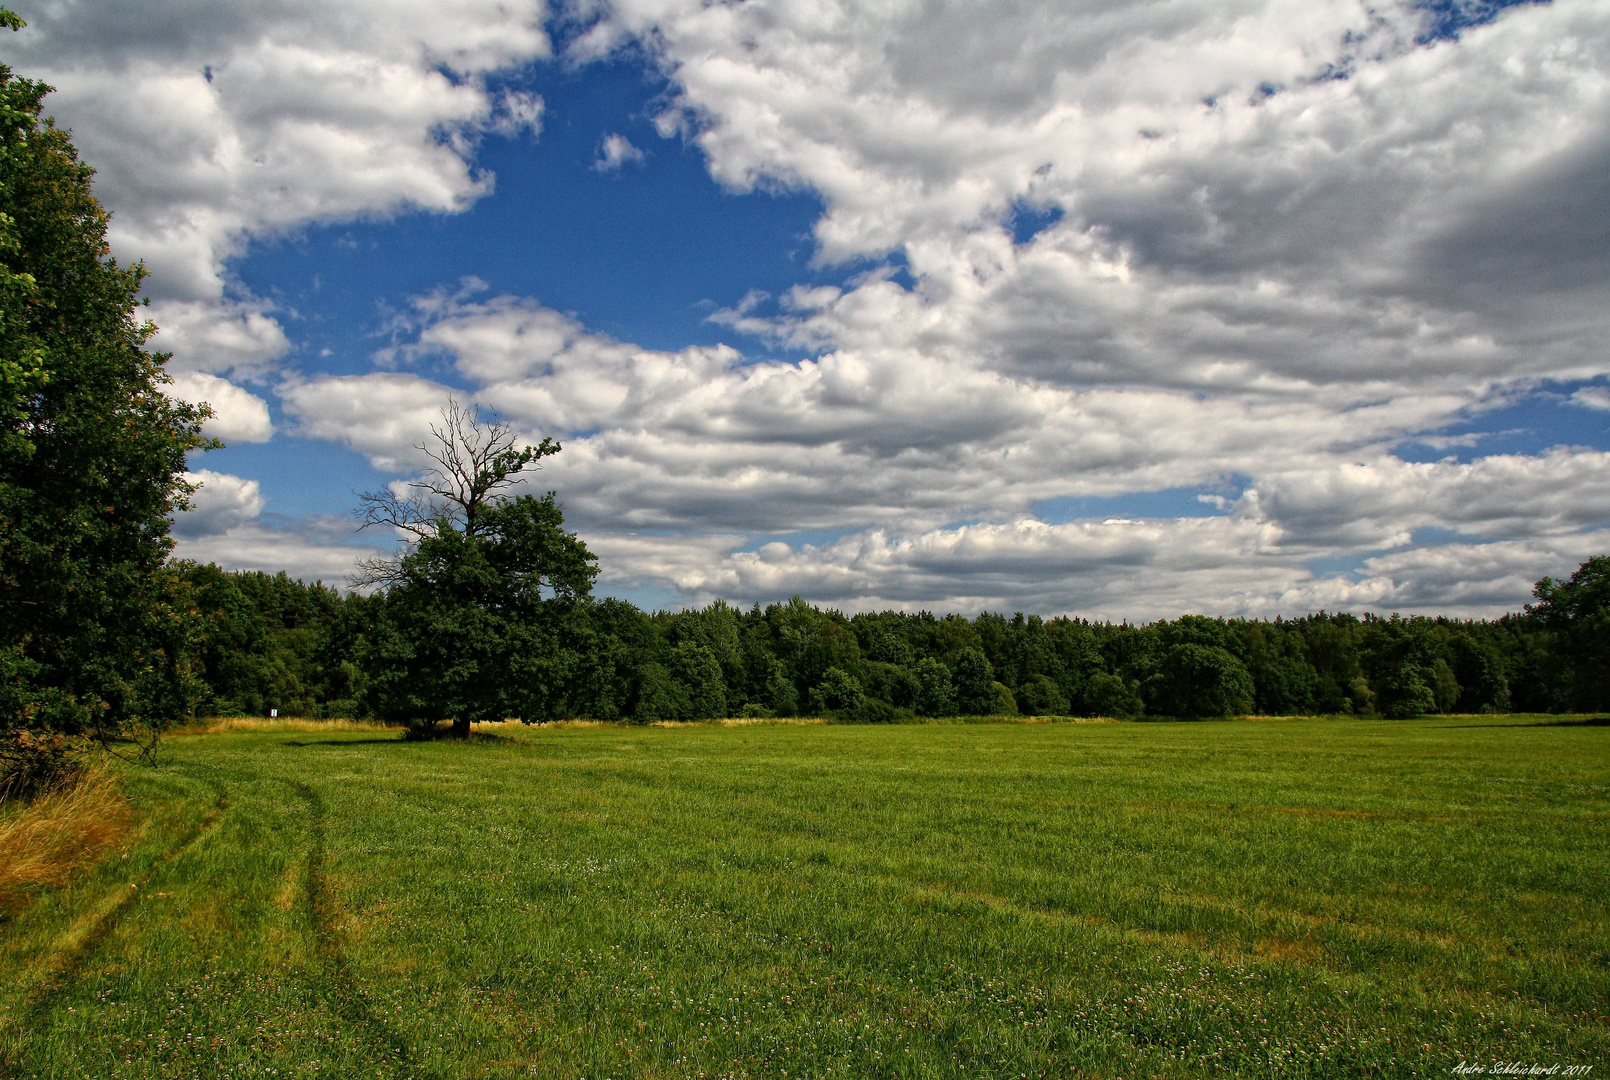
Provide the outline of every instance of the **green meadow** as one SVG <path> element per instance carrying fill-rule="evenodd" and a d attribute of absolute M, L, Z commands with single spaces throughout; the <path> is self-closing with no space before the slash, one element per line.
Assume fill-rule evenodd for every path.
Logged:
<path fill-rule="evenodd" d="M 518 727 L 465 742 L 407 743 L 389 729 L 306 725 L 170 737 L 158 766 L 122 774 L 137 820 L 124 849 L 65 887 L 42 892 L 0 924 L 0 1072 L 20 1077 L 901 1077 L 1448 1076 L 1456 1067 L 1520 1063 L 1602 1076 L 1610 1057 L 1610 725 L 1560 717 L 1458 717 L 1411 721 L 1297 720 L 1278 722 Z"/>

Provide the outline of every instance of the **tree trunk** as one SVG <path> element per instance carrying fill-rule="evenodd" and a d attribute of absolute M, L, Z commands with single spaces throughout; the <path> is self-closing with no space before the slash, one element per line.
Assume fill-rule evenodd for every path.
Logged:
<path fill-rule="evenodd" d="M 452 737 L 460 739 L 467 739 L 470 734 L 471 721 L 469 717 L 458 717 L 453 720 L 452 725 Z"/>

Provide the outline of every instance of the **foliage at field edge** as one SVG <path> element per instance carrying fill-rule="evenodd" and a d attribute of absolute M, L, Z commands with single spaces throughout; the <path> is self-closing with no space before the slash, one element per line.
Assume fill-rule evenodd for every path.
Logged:
<path fill-rule="evenodd" d="M 33 759 L 38 746 L 22 746 L 19 733 L 105 741 L 169 722 L 189 709 L 194 684 L 183 669 L 191 623 L 176 592 L 180 584 L 170 565 L 169 516 L 184 504 L 186 453 L 209 444 L 199 433 L 208 412 L 164 395 L 166 356 L 141 349 L 155 328 L 136 317 L 143 265 L 119 266 L 109 255 L 106 212 L 91 193 L 92 169 L 78 160 L 69 136 L 40 114 L 49 87 L 0 67 L 0 611 L 0 776 L 15 780 L 17 757 Z M 0 26 L 22 29 L 18 16 L 0 8 Z M 75 760 L 69 753 L 52 759 L 63 766 Z"/>
<path fill-rule="evenodd" d="M 648 614 L 623 601 L 575 596 L 538 605 L 526 614 L 518 675 L 501 688 L 502 715 L 534 722 L 576 717 L 637 721 L 744 716 L 826 715 L 856 721 L 1012 713 L 1111 717 L 1342 714 L 1394 717 L 1443 713 L 1610 709 L 1610 556 L 1588 560 L 1568 581 L 1541 580 L 1535 606 L 1495 620 L 1332 614 L 1266 621 L 1188 616 L 1144 626 L 985 613 L 973 618 L 889 612 L 848 615 L 793 599 L 744 611 L 719 601 L 703 609 Z M 392 620 L 408 613 L 395 595 L 356 596 L 286 577 L 189 564 L 182 571 L 205 624 L 194 659 L 206 691 L 199 707 L 208 712 L 311 716 L 364 716 L 376 713 L 375 685 L 394 665 Z"/>

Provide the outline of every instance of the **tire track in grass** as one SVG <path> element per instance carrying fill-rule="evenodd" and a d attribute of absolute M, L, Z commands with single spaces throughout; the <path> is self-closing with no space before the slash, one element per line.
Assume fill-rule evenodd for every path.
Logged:
<path fill-rule="evenodd" d="M 0 1075 L 7 1075 L 17 1067 L 13 1055 L 21 1050 L 28 1033 L 37 1030 L 58 999 L 79 977 L 89 960 L 113 933 L 125 913 L 151 880 L 182 858 L 215 829 L 228 807 L 227 788 L 214 783 L 215 800 L 206 813 L 155 867 L 138 881 L 105 893 L 93 909 L 78 918 L 37 965 L 33 983 L 24 994 L 17 1010 L 17 1020 L 7 1024 L 0 1020 Z"/>
<path fill-rule="evenodd" d="M 308 805 L 310 842 L 306 866 L 304 898 L 316 952 L 323 965 L 336 1012 L 347 1022 L 365 1033 L 370 1041 L 384 1050 L 384 1062 L 393 1074 L 400 1077 L 432 1076 L 434 1072 L 416 1059 L 407 1041 L 373 1013 L 357 986 L 343 952 L 335 922 L 338 909 L 324 869 L 326 811 L 322 797 L 308 785 L 299 781 L 286 781 Z"/>

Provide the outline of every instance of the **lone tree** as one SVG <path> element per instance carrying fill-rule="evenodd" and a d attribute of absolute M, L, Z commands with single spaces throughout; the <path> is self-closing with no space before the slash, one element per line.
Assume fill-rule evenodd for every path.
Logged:
<path fill-rule="evenodd" d="M 141 349 L 155 328 L 135 315 L 144 265 L 120 266 L 109 255 L 106 212 L 90 192 L 93 170 L 79 161 L 68 134 L 39 116 L 48 85 L 16 76 L 0 64 L 0 751 L 10 763 L 41 760 L 38 749 L 92 736 L 104 742 L 144 729 L 157 730 L 187 712 L 192 685 L 184 661 L 190 622 L 166 562 L 170 551 L 169 518 L 192 490 L 183 481 L 187 451 L 211 444 L 199 434 L 209 410 L 174 401 L 164 394 L 166 356 Z M 22 29 L 18 16 L 0 9 L 0 25 Z"/>
<path fill-rule="evenodd" d="M 507 494 L 522 473 L 562 448 L 552 438 L 521 446 L 508 424 L 451 401 L 428 443 L 417 446 L 431 464 L 401 492 L 386 491 L 363 495 L 359 515 L 365 528 L 380 526 L 401 532 L 408 547 L 399 557 L 363 563 L 355 583 L 384 586 L 384 597 L 368 639 L 365 658 L 371 701 L 379 717 L 405 723 L 416 736 L 432 734 L 439 721 L 449 721 L 454 737 L 467 737 L 472 723 L 518 717 L 529 722 L 545 719 L 563 695 L 568 652 L 558 645 L 563 616 L 588 597 L 597 572 L 596 559 L 577 536 L 563 530 L 563 516 L 552 491 L 541 497 Z"/>

